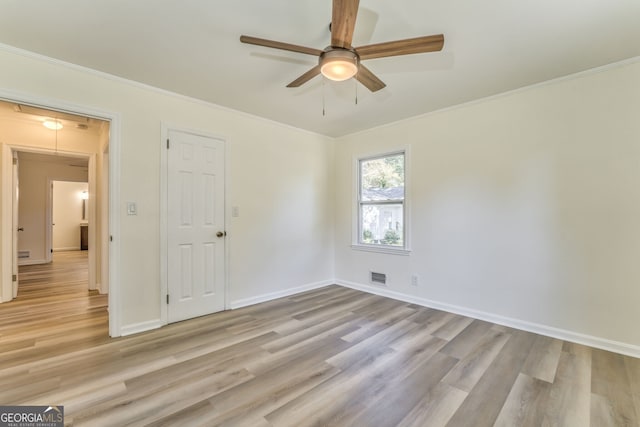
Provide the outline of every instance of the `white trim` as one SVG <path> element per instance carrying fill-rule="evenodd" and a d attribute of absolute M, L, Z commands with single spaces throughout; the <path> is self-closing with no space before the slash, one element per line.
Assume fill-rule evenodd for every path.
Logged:
<path fill-rule="evenodd" d="M 55 252 L 74 251 L 80 251 L 82 247 L 78 246 L 76 247 L 71 247 L 53 248 L 54 253 Z"/>
<path fill-rule="evenodd" d="M 352 231 L 351 248 L 356 250 L 406 256 L 410 255 L 411 251 L 411 168 L 410 160 L 411 158 L 411 144 L 403 144 L 394 149 L 382 151 L 378 151 L 363 153 L 354 153 L 352 159 Z M 360 209 L 360 162 L 364 160 L 373 160 L 395 155 L 404 154 L 404 198 L 402 202 L 403 212 L 403 247 L 396 247 L 388 245 L 372 245 L 360 243 L 360 230 L 361 226 Z"/>
<path fill-rule="evenodd" d="M 32 259 L 34 260 L 29 259 L 25 260 L 23 258 L 22 262 L 21 260 L 17 261 L 19 266 L 28 265 L 33 265 L 46 264 L 52 261 L 44 259 Z"/>
<path fill-rule="evenodd" d="M 53 247 L 53 184 L 54 180 L 47 176 L 47 182 L 45 208 L 45 256 L 47 262 L 52 262 L 52 254 L 55 250 Z"/>
<path fill-rule="evenodd" d="M 128 325 L 123 325 L 120 329 L 121 336 L 126 336 L 140 333 L 160 328 L 165 324 L 159 319 L 154 320 L 146 321 Z"/>
<path fill-rule="evenodd" d="M 307 291 L 331 285 L 336 282 L 332 280 L 325 280 L 296 287 L 248 298 L 233 301 L 229 304 L 231 309 L 237 309 L 243 307 L 257 304 L 288 296 Z"/>
<path fill-rule="evenodd" d="M 109 182 L 108 186 L 109 196 L 109 251 L 109 269 L 108 276 L 109 290 L 108 295 L 109 317 L 109 333 L 111 337 L 117 337 L 121 335 L 121 326 L 122 310 L 120 302 L 121 287 L 120 276 L 120 213 L 119 208 L 120 204 L 121 148 L 121 118 L 119 113 L 112 113 L 110 119 L 109 136 L 108 140 L 109 148 Z"/>
<path fill-rule="evenodd" d="M 109 254 L 109 275 L 110 291 L 108 295 L 109 315 L 109 336 L 114 337 L 120 336 L 121 313 L 120 296 L 120 219 L 119 211 L 120 199 L 120 157 L 121 135 L 121 117 L 120 113 L 93 108 L 85 105 L 81 105 L 28 93 L 18 92 L 0 88 L 0 99 L 12 102 L 17 102 L 59 111 L 72 113 L 104 120 L 110 121 L 109 136 L 109 150 L 110 154 L 109 171 L 109 232 L 113 239 L 110 245 Z M 0 44 L 0 48 L 18 54 L 19 49 L 4 49 L 8 46 Z M 7 144 L 3 144 L 6 149 L 11 150 Z M 6 276 L 3 265 L 3 276 Z M 3 216 L 5 206 L 3 201 Z M 3 255 L 5 250 L 3 245 Z"/>
<path fill-rule="evenodd" d="M 230 167 L 231 163 L 230 152 L 230 144 L 228 139 L 224 136 L 223 141 L 225 142 L 224 177 L 225 186 L 224 191 L 225 216 L 224 225 L 225 232 L 227 233 L 225 237 L 225 263 L 224 261 L 225 271 L 224 298 L 224 310 L 230 310 L 231 278 L 231 266 L 230 262 L 231 256 L 231 243 L 232 239 L 231 220 L 232 216 L 231 212 L 232 208 L 230 202 L 231 198 L 230 197 Z"/>
<path fill-rule="evenodd" d="M 411 254 L 411 250 L 403 249 L 401 248 L 395 249 L 391 246 L 385 245 L 376 246 L 374 245 L 356 244 L 352 244 L 351 247 L 352 249 L 361 251 L 370 252 L 389 254 L 393 255 L 408 256 Z"/>
<path fill-rule="evenodd" d="M 541 324 L 498 315 L 482 311 L 427 299 L 368 285 L 337 279 L 335 284 L 369 293 L 448 312 L 505 326 L 554 338 L 581 344 L 638 358 L 640 357 L 640 346 L 585 334 Z"/>
<path fill-rule="evenodd" d="M 168 308 L 166 302 L 166 296 L 168 292 L 168 181 L 168 152 L 166 145 L 170 130 L 215 139 L 223 142 L 225 155 L 224 166 L 225 195 L 223 199 L 225 216 L 223 220 L 223 228 L 227 230 L 229 214 L 228 191 L 229 186 L 228 179 L 229 174 L 228 169 L 229 164 L 228 141 L 226 137 L 222 135 L 196 129 L 175 125 L 169 122 L 161 122 L 160 161 L 159 179 L 160 183 L 160 249 L 159 253 L 160 267 L 160 320 L 164 325 L 168 325 Z M 224 310 L 229 310 L 229 272 L 230 268 L 229 259 L 230 252 L 229 247 L 230 240 L 228 234 L 225 238 L 225 259 Z"/>
<path fill-rule="evenodd" d="M 102 171 L 100 178 L 101 185 L 100 192 L 101 201 L 100 202 L 100 241 L 101 245 L 100 250 L 100 278 L 97 284 L 100 294 L 108 294 L 109 290 L 109 269 L 110 259 L 109 250 L 110 246 L 109 239 L 109 224 L 105 222 L 105 218 L 108 219 L 110 208 L 109 204 L 110 200 L 109 181 L 109 165 L 108 142 L 107 137 L 107 153 L 103 152 L 101 165 Z M 106 130 L 103 127 L 101 134 Z M 103 146 L 100 150 L 104 150 Z M 107 166 L 105 169 L 105 161 Z"/>
<path fill-rule="evenodd" d="M 88 262 L 90 267 L 88 273 L 88 286 L 89 290 L 97 290 L 97 283 L 98 261 L 96 256 L 98 247 L 97 242 L 97 217 L 96 213 L 97 199 L 96 195 L 97 181 L 96 154 L 94 153 L 88 157 L 88 190 L 89 198 L 86 205 L 88 210 L 88 215 L 86 216 L 88 223 Z"/>
<path fill-rule="evenodd" d="M 2 273 L 0 291 L 0 301 L 4 303 L 13 300 L 13 284 L 12 280 L 13 268 L 12 262 L 13 252 L 13 244 L 12 239 L 13 225 L 12 220 L 13 214 L 12 191 L 13 181 L 12 148 L 7 144 L 2 144 L 2 190 L 0 193 L 5 196 L 1 197 L 2 213 L 2 236 L 5 236 L 0 243 L 1 247 L 1 271 Z"/>
<path fill-rule="evenodd" d="M 160 185 L 160 189 L 159 224 L 160 228 L 159 233 L 159 252 L 160 278 L 160 322 L 164 325 L 168 325 L 168 305 L 166 302 L 166 296 L 168 293 L 168 176 L 168 151 L 166 147 L 166 142 L 168 138 L 169 132 L 174 127 L 164 122 L 161 122 L 160 159 L 159 179 Z"/>

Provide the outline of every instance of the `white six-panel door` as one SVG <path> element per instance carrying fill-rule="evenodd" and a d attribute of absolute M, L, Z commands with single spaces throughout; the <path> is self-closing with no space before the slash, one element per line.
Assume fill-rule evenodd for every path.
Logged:
<path fill-rule="evenodd" d="M 224 189 L 224 141 L 212 138 L 174 130 L 170 130 L 168 134 L 169 139 L 167 181 L 167 201 L 168 205 L 167 220 L 167 242 L 168 322 L 174 322 L 224 310 L 225 274 Z"/>

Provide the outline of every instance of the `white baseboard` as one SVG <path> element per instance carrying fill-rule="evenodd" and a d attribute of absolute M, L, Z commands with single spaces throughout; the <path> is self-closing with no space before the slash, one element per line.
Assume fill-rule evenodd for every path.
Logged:
<path fill-rule="evenodd" d="M 30 265 L 45 264 L 51 262 L 44 259 L 24 259 L 20 260 L 19 258 L 18 263 L 18 265 L 22 266 L 23 265 Z"/>
<path fill-rule="evenodd" d="M 78 246 L 77 247 L 73 246 L 75 247 L 69 247 L 53 248 L 53 252 L 74 251 L 80 251 L 82 247 Z"/>
<path fill-rule="evenodd" d="M 159 318 L 154 320 L 146 321 L 134 324 L 122 326 L 120 329 L 120 336 L 126 336 L 134 334 L 148 331 L 159 328 L 165 325 L 163 324 Z"/>
<path fill-rule="evenodd" d="M 334 282 L 342 286 L 414 304 L 445 311 L 517 329 L 597 348 L 633 357 L 640 358 L 640 346 L 584 334 L 540 324 L 503 316 L 468 308 L 412 296 L 387 289 L 338 279 Z"/>
<path fill-rule="evenodd" d="M 273 300 L 279 298 L 285 297 L 299 293 L 327 286 L 336 283 L 332 280 L 326 280 L 305 285 L 280 291 L 243 299 L 231 301 L 229 305 L 229 309 L 235 309 L 256 304 Z"/>

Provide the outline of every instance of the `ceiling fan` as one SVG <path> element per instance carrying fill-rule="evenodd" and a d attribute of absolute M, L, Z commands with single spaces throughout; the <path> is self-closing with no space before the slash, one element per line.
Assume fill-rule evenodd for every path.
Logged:
<path fill-rule="evenodd" d="M 354 77 L 373 93 L 387 86 L 360 62 L 363 60 L 410 54 L 431 52 L 443 50 L 444 36 L 440 34 L 368 45 L 355 48 L 351 46 L 359 4 L 359 0 L 333 0 L 332 13 L 332 20 L 330 25 L 331 37 L 331 45 L 322 50 L 281 42 L 243 35 L 239 38 L 241 42 L 256 45 L 302 53 L 319 57 L 319 64 L 314 67 L 287 85 L 287 87 L 298 87 L 320 74 L 332 80 L 341 81 Z"/>

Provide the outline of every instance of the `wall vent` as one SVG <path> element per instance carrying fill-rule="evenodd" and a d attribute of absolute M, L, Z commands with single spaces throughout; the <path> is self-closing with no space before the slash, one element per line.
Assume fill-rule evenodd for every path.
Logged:
<path fill-rule="evenodd" d="M 377 284 L 386 285 L 386 274 L 371 271 L 370 274 L 370 279 L 371 283 Z"/>
<path fill-rule="evenodd" d="M 22 251 L 18 251 L 18 258 L 30 258 L 30 251 L 28 250 L 20 250 Z"/>

